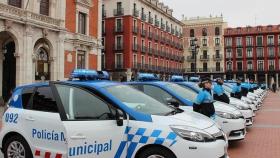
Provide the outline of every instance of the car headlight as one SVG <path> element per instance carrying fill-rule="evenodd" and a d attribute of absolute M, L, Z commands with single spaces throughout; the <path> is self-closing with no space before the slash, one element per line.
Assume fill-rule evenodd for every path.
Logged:
<path fill-rule="evenodd" d="M 236 104 L 230 104 L 236 107 L 237 109 L 242 110 L 248 110 L 250 108 L 248 107 Z"/>
<path fill-rule="evenodd" d="M 177 135 L 186 140 L 197 142 L 212 142 L 216 140 L 212 135 L 204 131 L 193 127 L 187 126 L 180 126 L 172 125 L 174 126 L 170 126 L 170 127 Z"/>
<path fill-rule="evenodd" d="M 216 115 L 218 115 L 220 117 L 228 119 L 237 119 L 240 117 L 237 115 L 225 112 L 216 111 Z"/>

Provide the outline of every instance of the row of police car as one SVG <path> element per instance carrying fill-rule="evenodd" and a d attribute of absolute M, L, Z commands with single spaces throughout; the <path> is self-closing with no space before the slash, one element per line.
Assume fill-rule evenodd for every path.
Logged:
<path fill-rule="evenodd" d="M 0 134 L 0 146 L 5 158 L 69 158 L 73 157 L 86 158 L 94 157 L 107 158 L 198 158 L 206 157 L 211 158 L 228 158 L 228 141 L 245 139 L 246 133 L 246 127 L 251 126 L 256 112 L 261 106 L 267 92 L 259 88 L 240 100 L 230 97 L 230 105 L 216 101 L 214 105 L 216 110 L 216 117 L 212 119 L 193 111 L 192 105 L 200 89 L 195 82 L 185 82 L 181 76 L 173 76 L 170 82 L 161 82 L 154 74 L 138 74 L 137 81 L 124 83 L 109 81 L 109 76 L 107 72 L 101 72 L 90 70 L 74 70 L 70 80 L 30 84 L 17 87 L 13 92 L 12 96 L 7 104 L 7 108 L 2 119 L 2 128 Z M 232 83 L 224 84 L 225 91 L 230 94 Z"/>

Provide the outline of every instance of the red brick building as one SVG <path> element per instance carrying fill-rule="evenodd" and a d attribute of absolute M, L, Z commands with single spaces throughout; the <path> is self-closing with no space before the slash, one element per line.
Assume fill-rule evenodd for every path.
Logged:
<path fill-rule="evenodd" d="M 65 63 L 64 72 L 64 76 L 67 78 L 74 68 L 78 68 L 97 69 L 101 70 L 101 40 L 100 42 L 101 34 L 101 20 L 102 16 L 101 15 L 101 7 L 102 5 L 99 0 L 66 0 L 66 4 L 65 25 L 67 31 L 65 41 L 65 50 L 64 59 Z"/>
<path fill-rule="evenodd" d="M 167 79 L 170 74 L 183 74 L 182 68 L 184 59 L 183 55 L 182 36 L 182 23 L 172 16 L 172 10 L 157 0 L 138 0 L 134 1 L 122 0 L 117 1 L 111 0 L 103 0 L 103 19 L 102 23 L 103 43 L 105 47 L 102 53 L 102 67 L 112 73 L 113 80 L 119 80 L 120 76 L 124 76 L 128 81 L 138 72 L 150 72 L 160 74 Z"/>
<path fill-rule="evenodd" d="M 274 80 L 279 86 L 279 80 L 280 66 L 279 68 L 280 52 L 279 48 L 280 46 L 280 25 L 270 25 L 266 26 L 249 27 L 228 28 L 224 32 L 225 47 L 225 63 L 226 77 L 229 79 L 238 77 L 247 78 L 252 78 L 259 82 L 267 83 L 269 85 Z"/>

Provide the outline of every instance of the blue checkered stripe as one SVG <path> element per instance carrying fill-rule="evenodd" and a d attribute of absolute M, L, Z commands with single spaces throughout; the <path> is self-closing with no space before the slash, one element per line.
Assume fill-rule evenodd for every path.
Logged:
<path fill-rule="evenodd" d="M 166 133 L 161 130 L 147 130 L 146 128 L 142 128 L 134 129 L 131 127 L 126 127 L 125 134 L 126 136 L 127 134 L 127 141 L 122 141 L 117 152 L 115 156 L 115 158 L 120 158 L 124 151 L 126 146 L 128 147 L 127 150 L 127 154 L 126 158 L 131 158 L 134 152 L 138 145 L 145 144 L 156 144 L 161 145 L 166 144 L 164 145 L 169 145 L 169 147 L 173 146 L 177 142 L 176 137 L 177 139 L 177 135 L 173 132 Z"/>

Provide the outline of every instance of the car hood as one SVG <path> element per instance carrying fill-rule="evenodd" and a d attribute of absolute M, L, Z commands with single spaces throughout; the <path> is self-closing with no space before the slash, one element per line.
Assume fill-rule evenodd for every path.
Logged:
<path fill-rule="evenodd" d="M 153 122 L 156 122 L 160 124 L 171 125 L 176 125 L 189 126 L 194 127 L 200 129 L 206 129 L 211 127 L 215 125 L 215 122 L 209 118 L 203 115 L 196 113 L 192 111 L 186 110 L 185 112 L 174 115 L 168 116 L 156 116 L 154 115 L 152 116 Z"/>
<path fill-rule="evenodd" d="M 244 107 L 249 108 L 249 105 L 242 101 L 242 100 L 235 98 L 230 97 L 230 104 L 237 105 Z"/>
<path fill-rule="evenodd" d="M 233 106 L 230 105 L 222 102 L 216 101 L 215 103 L 214 101 L 214 106 L 216 111 L 224 112 L 229 113 L 236 114 L 240 114 L 239 110 Z"/>

